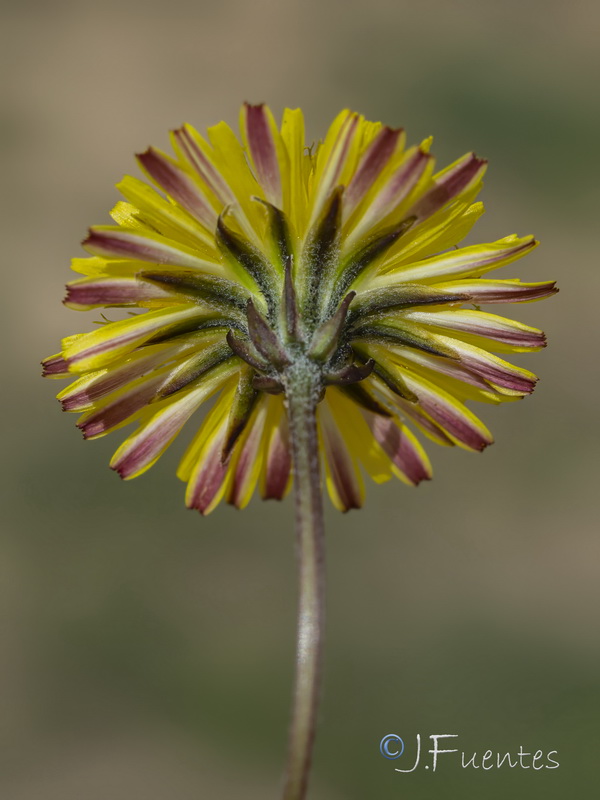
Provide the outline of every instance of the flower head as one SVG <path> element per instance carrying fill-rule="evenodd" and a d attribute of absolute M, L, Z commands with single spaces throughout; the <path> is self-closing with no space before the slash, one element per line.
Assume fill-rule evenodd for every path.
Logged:
<path fill-rule="evenodd" d="M 268 107 L 244 105 L 241 114 L 241 143 L 224 122 L 208 130 L 208 140 L 187 124 L 172 133 L 173 157 L 151 147 L 137 158 L 150 183 L 128 176 L 117 185 L 124 198 L 110 213 L 116 224 L 92 227 L 83 245 L 92 257 L 73 259 L 73 269 L 85 277 L 68 284 L 65 303 L 73 309 L 119 308 L 143 310 L 63 341 L 61 353 L 44 360 L 45 375 L 78 378 L 58 395 L 65 410 L 83 414 L 77 424 L 89 440 L 133 422 L 138 425 L 114 454 L 111 465 L 123 478 L 135 478 L 153 465 L 204 402 L 214 399 L 179 466 L 178 476 L 188 484 L 186 504 L 207 514 L 222 498 L 243 508 L 259 483 L 263 498 L 283 498 L 293 480 L 285 396 L 292 375 L 304 370 L 317 377 L 319 436 L 329 496 L 341 511 L 362 505 L 364 492 L 361 468 L 379 483 L 395 475 L 412 486 L 431 476 L 430 462 L 407 422 L 436 443 L 480 451 L 493 441 L 489 431 L 464 403 L 473 400 L 495 403 L 519 399 L 533 390 L 537 377 L 494 354 L 538 350 L 546 344 L 542 331 L 479 309 L 485 303 L 524 302 L 544 298 L 557 291 L 553 282 L 531 283 L 486 277 L 488 273 L 530 252 L 537 244 L 533 237 L 512 235 L 489 244 L 457 248 L 484 209 L 476 199 L 487 163 L 470 153 L 436 173 L 428 142 L 406 149 L 403 131 L 371 122 L 348 110 L 339 114 L 318 146 L 306 149 L 302 112 L 286 109 L 279 129 Z"/>

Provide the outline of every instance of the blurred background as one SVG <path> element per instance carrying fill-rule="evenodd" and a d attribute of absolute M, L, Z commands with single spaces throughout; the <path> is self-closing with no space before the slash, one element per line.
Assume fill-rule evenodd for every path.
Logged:
<path fill-rule="evenodd" d="M 325 686 L 310 799 L 331 800 L 592 796 L 597 780 L 600 643 L 598 635 L 597 440 L 597 224 L 599 9 L 591 0 L 448 1 L 188 0 L 115 2 L 3 0 L 0 116 L 4 353 L 2 472 L 0 796 L 6 800 L 277 799 L 285 751 L 294 654 L 296 585 L 291 504 L 253 504 L 242 514 L 224 506 L 207 519 L 185 510 L 175 467 L 184 444 L 178 444 L 143 479 L 123 484 L 106 466 L 120 435 L 86 444 L 53 397 L 62 384 L 40 380 L 39 360 L 57 350 L 61 336 L 89 329 L 93 315 L 79 315 L 60 306 L 69 265 L 89 224 L 106 223 L 122 174 L 137 170 L 132 156 L 150 144 L 168 147 L 167 131 L 187 120 L 201 129 L 223 119 L 235 125 L 241 101 L 268 102 L 278 115 L 285 105 L 304 107 L 310 138 L 318 138 L 345 105 L 407 131 L 409 143 L 433 133 L 440 166 L 471 149 L 491 160 L 483 198 L 488 210 L 470 240 L 489 241 L 511 233 L 535 233 L 543 245 L 505 277 L 560 280 L 561 294 L 548 302 L 511 308 L 512 316 L 547 330 L 549 349 L 519 360 L 542 378 L 532 399 L 481 411 L 497 442 L 482 456 L 427 445 L 437 476 L 416 491 L 399 483 L 369 487 L 366 509 L 343 516 L 328 509 L 328 625 Z M 559 770 L 463 770 L 447 755 L 435 775 L 422 769 L 402 776 L 379 753 L 379 740 L 392 731 L 404 737 L 411 759 L 416 734 L 456 733 L 465 752 L 558 750 Z"/>

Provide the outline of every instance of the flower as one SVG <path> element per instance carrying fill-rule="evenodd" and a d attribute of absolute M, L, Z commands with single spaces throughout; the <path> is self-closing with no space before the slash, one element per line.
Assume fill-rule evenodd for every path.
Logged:
<path fill-rule="evenodd" d="M 62 352 L 44 361 L 45 376 L 78 378 L 58 395 L 65 410 L 83 414 L 77 423 L 86 439 L 95 439 L 134 421 L 138 425 L 112 457 L 111 466 L 124 479 L 136 477 L 153 465 L 207 399 L 215 399 L 179 465 L 178 476 L 187 483 L 186 505 L 207 514 L 223 498 L 240 508 L 248 504 L 258 482 L 262 498 L 282 498 L 290 488 L 293 473 L 286 405 L 287 376 L 301 363 L 319 375 L 318 431 L 328 493 L 341 511 L 362 506 L 364 492 L 361 468 L 379 483 L 395 475 L 412 486 L 432 476 L 428 458 L 407 422 L 439 444 L 480 451 L 493 441 L 489 431 L 464 403 L 473 400 L 495 404 L 520 398 L 534 390 L 536 376 L 490 352 L 511 353 L 538 350 L 546 344 L 542 331 L 479 309 L 479 304 L 533 301 L 557 292 L 554 282 L 531 283 L 483 277 L 529 252 L 538 244 L 533 237 L 512 235 L 491 243 L 457 248 L 484 210 L 476 199 L 487 163 L 470 152 L 436 174 L 428 140 L 406 150 L 404 132 L 371 122 L 348 109 L 339 114 L 317 148 L 306 148 L 302 111 L 285 109 L 280 129 L 266 105 L 244 105 L 241 112 L 241 142 L 224 122 L 208 130 L 208 141 L 188 124 L 170 134 L 175 157 L 151 147 L 137 158 L 151 184 L 127 175 L 117 186 L 124 197 L 110 213 L 116 224 L 92 227 L 83 245 L 91 257 L 73 259 L 73 270 L 85 276 L 68 284 L 65 304 L 73 309 L 119 308 L 143 310 L 62 341 Z"/>

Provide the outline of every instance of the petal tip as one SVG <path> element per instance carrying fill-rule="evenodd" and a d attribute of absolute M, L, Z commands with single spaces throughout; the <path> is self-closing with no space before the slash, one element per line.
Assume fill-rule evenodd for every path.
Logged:
<path fill-rule="evenodd" d="M 494 443 L 494 437 L 490 434 L 481 440 L 478 448 L 479 452 L 483 452 L 486 448 Z"/>
<path fill-rule="evenodd" d="M 117 474 L 122 480 L 126 480 L 128 476 L 125 469 L 123 464 L 118 462 L 112 463 L 109 464 L 109 468 Z"/>

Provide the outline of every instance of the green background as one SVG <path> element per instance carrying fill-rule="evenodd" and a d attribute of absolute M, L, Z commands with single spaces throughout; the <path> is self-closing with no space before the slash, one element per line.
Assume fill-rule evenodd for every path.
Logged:
<path fill-rule="evenodd" d="M 504 311 L 549 333 L 548 350 L 519 360 L 542 377 L 534 397 L 502 408 L 481 407 L 497 441 L 483 456 L 428 445 L 436 479 L 414 491 L 400 484 L 369 485 L 366 509 L 343 516 L 328 508 L 328 622 L 325 684 L 310 799 L 315 800 L 591 797 L 597 789 L 599 675 L 597 494 L 598 158 L 598 5 L 584 0 L 538 2 L 295 0 L 40 2 L 2 2 L 0 140 L 2 155 L 3 502 L 0 566 L 1 639 L 0 796 L 9 800 L 191 800 L 197 798 L 263 800 L 279 796 L 293 666 L 296 591 L 291 501 L 265 505 L 256 500 L 243 512 L 221 507 L 206 520 L 183 508 L 183 486 L 173 475 L 182 441 L 143 479 L 122 484 L 106 465 L 121 436 L 86 444 L 53 398 L 60 384 L 40 379 L 38 361 L 55 350 L 62 335 L 89 329 L 92 317 L 60 306 L 68 264 L 89 224 L 107 222 L 121 174 L 136 170 L 132 155 L 151 144 L 167 147 L 167 131 L 187 119 L 201 129 L 222 119 L 235 125 L 242 100 L 304 107 L 311 138 L 318 138 L 342 106 L 406 129 L 410 143 L 432 133 L 440 166 L 471 149 L 491 160 L 483 198 L 488 209 L 470 240 L 487 242 L 513 232 L 540 237 L 543 246 L 503 274 L 528 280 L 559 279 L 562 293 L 549 301 Z M 460 750 L 477 751 L 558 750 L 559 770 L 462 770 L 450 756 L 441 756 L 439 770 L 401 775 L 377 751 L 382 735 L 402 735 L 412 753 L 415 734 L 457 733 Z"/>

